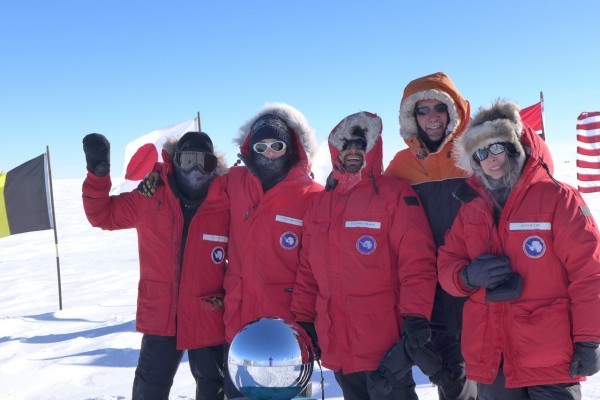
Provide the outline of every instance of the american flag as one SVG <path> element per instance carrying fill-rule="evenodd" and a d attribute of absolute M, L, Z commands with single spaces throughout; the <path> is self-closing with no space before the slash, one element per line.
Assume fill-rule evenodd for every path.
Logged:
<path fill-rule="evenodd" d="M 579 115 L 577 122 L 577 170 L 578 188 L 580 192 L 585 193 L 600 192 L 600 112 L 584 112 Z"/>

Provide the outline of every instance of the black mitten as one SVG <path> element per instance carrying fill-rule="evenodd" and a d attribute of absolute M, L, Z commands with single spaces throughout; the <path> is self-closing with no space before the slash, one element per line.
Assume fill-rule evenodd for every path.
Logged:
<path fill-rule="evenodd" d="M 489 288 L 492 289 L 504 283 L 510 276 L 511 271 L 509 267 L 509 259 L 504 256 L 499 257 L 489 254 L 483 254 L 473 260 L 460 271 L 460 275 L 463 282 L 466 286 L 472 289 L 479 287 Z"/>
<path fill-rule="evenodd" d="M 93 174 L 100 177 L 108 175 L 110 171 L 110 144 L 106 137 L 97 133 L 93 133 L 86 135 L 83 139 L 83 148 L 85 155 L 88 170 Z"/>
<path fill-rule="evenodd" d="M 599 343 L 589 342 L 576 342 L 574 352 L 569 370 L 570 376 L 574 378 L 576 375 L 585 376 L 592 376 L 600 370 L 600 354 Z"/>
<path fill-rule="evenodd" d="M 412 369 L 413 361 L 407 353 L 405 347 L 405 339 L 404 337 L 399 341 L 385 353 L 377 369 L 368 375 L 368 391 L 372 400 L 387 395 L 392 391 L 394 385 L 399 381 Z"/>
<path fill-rule="evenodd" d="M 422 317 L 412 316 L 408 315 L 410 316 L 406 316 L 402 328 L 402 333 L 406 338 L 407 344 L 414 348 L 423 346 L 430 340 L 431 336 L 431 329 L 427 320 Z"/>

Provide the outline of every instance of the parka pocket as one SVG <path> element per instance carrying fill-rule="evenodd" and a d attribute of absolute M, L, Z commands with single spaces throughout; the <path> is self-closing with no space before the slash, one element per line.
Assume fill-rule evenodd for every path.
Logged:
<path fill-rule="evenodd" d="M 292 296 L 293 282 L 291 283 L 265 283 L 265 290 L 262 304 L 262 315 L 277 316 L 287 319 L 293 318 L 290 309 Z"/>
<path fill-rule="evenodd" d="M 470 299 L 465 302 L 463 316 L 463 326 L 461 342 L 461 347 L 464 358 L 467 363 L 480 364 L 483 356 L 484 349 L 487 345 L 489 339 L 486 335 L 488 324 L 487 318 L 489 311 L 489 307 L 485 304 L 477 302 Z"/>
<path fill-rule="evenodd" d="M 530 368 L 543 367 L 569 363 L 571 359 L 573 346 L 571 331 L 568 299 L 558 299 L 547 304 L 534 304 L 539 301 L 529 301 L 521 303 L 515 303 L 511 304 L 512 328 L 511 334 L 513 347 L 516 353 L 519 365 Z"/>
<path fill-rule="evenodd" d="M 346 301 L 347 305 L 348 315 L 349 343 L 352 354 L 359 357 L 373 358 L 373 354 L 382 354 L 386 351 L 395 343 L 399 340 L 400 336 L 399 328 L 396 311 L 396 297 L 394 292 L 385 292 L 366 296 L 348 296 Z"/>
<path fill-rule="evenodd" d="M 137 317 L 137 324 L 145 329 L 164 332 L 167 328 L 173 306 L 172 285 L 167 282 L 162 282 L 145 279 L 140 279 L 138 286 Z"/>

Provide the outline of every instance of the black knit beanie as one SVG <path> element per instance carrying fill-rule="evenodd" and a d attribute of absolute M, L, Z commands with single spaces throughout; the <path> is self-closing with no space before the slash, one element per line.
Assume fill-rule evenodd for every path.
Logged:
<path fill-rule="evenodd" d="M 292 144 L 292 134 L 286 122 L 281 118 L 272 114 L 265 114 L 257 119 L 253 124 L 251 128 L 250 149 L 256 143 L 266 139 L 276 139 L 285 142 L 288 147 Z"/>
<path fill-rule="evenodd" d="M 176 151 L 191 150 L 209 153 L 214 154 L 213 143 L 209 136 L 203 132 L 191 131 L 184 134 L 179 140 L 176 147 Z"/>

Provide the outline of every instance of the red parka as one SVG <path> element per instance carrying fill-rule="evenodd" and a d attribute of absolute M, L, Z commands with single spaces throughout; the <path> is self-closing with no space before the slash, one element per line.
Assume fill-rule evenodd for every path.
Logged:
<path fill-rule="evenodd" d="M 400 339 L 403 316 L 410 314 L 430 319 L 436 284 L 435 249 L 427 220 L 417 195 L 409 185 L 395 178 L 382 176 L 382 157 L 381 120 L 374 113 L 359 113 L 346 118 L 330 133 L 329 144 L 334 169 L 340 169 L 339 155 L 343 140 L 350 137 L 348 132 L 356 124 L 366 129 L 368 144 L 364 167 L 351 177 L 334 174 L 339 179 L 335 189 L 318 193 L 304 220 L 300 265 L 293 295 L 292 310 L 300 321 L 315 321 L 324 366 L 333 370 L 343 370 L 343 374 L 376 369 L 384 353 Z"/>
<path fill-rule="evenodd" d="M 140 267 L 136 320 L 136 328 L 139 332 L 163 336 L 177 336 L 177 349 L 191 349 L 217 345 L 224 343 L 223 307 L 210 300 L 214 297 L 223 298 L 223 281 L 228 243 L 229 219 L 228 200 L 225 192 L 226 176 L 216 176 L 210 185 L 208 194 L 191 221 L 182 266 L 180 262 L 181 238 L 184 222 L 179 199 L 175 197 L 168 185 L 167 174 L 172 172 L 172 165 L 169 161 L 164 164 L 157 164 L 164 185 L 158 187 L 152 198 L 144 198 L 137 190 L 110 197 L 111 180 L 109 176 L 101 177 L 88 173 L 83 185 L 83 204 L 86 215 L 91 225 L 107 230 L 133 228 L 137 229 Z M 163 159 L 168 159 L 168 155 L 164 152 Z"/>
<path fill-rule="evenodd" d="M 532 131 L 527 127 L 520 139 L 524 147 L 530 152 L 520 176 L 507 200 L 497 225 L 494 221 L 492 198 L 475 175 L 467 181 L 472 190 L 462 190 L 463 205 L 439 252 L 438 265 L 439 280 L 446 291 L 456 296 L 469 296 L 464 308 L 462 350 L 466 363 L 466 372 L 469 379 L 489 384 L 495 380 L 502 358 L 507 387 L 520 387 L 581 381 L 581 377 L 571 378 L 568 372 L 575 342 L 600 342 L 600 234 L 587 206 L 576 189 L 553 179 L 543 158 L 544 147 L 539 146 Z M 500 302 L 486 302 L 484 289 L 469 290 L 461 281 L 459 271 L 473 259 L 485 253 L 508 256 L 511 270 L 519 273 L 524 280 L 523 292 L 519 300 Z"/>
<path fill-rule="evenodd" d="M 290 309 L 291 296 L 297 270 L 299 245 L 302 234 L 304 215 L 314 193 L 322 190 L 322 186 L 310 177 L 310 159 L 316 150 L 316 141 L 314 133 L 298 110 L 284 104 L 272 104 L 267 106 L 243 127 L 239 139 L 241 153 L 247 158 L 251 157 L 249 146 L 250 138 L 250 127 L 255 120 L 267 113 L 275 114 L 286 120 L 294 135 L 298 152 L 298 161 L 289 171 L 286 177 L 265 193 L 260 180 L 247 167 L 235 166 L 230 168 L 227 190 L 231 203 L 231 222 L 229 262 L 225 279 L 225 320 L 227 341 L 231 342 L 236 333 L 246 324 L 261 317 L 279 317 L 293 321 Z"/>

